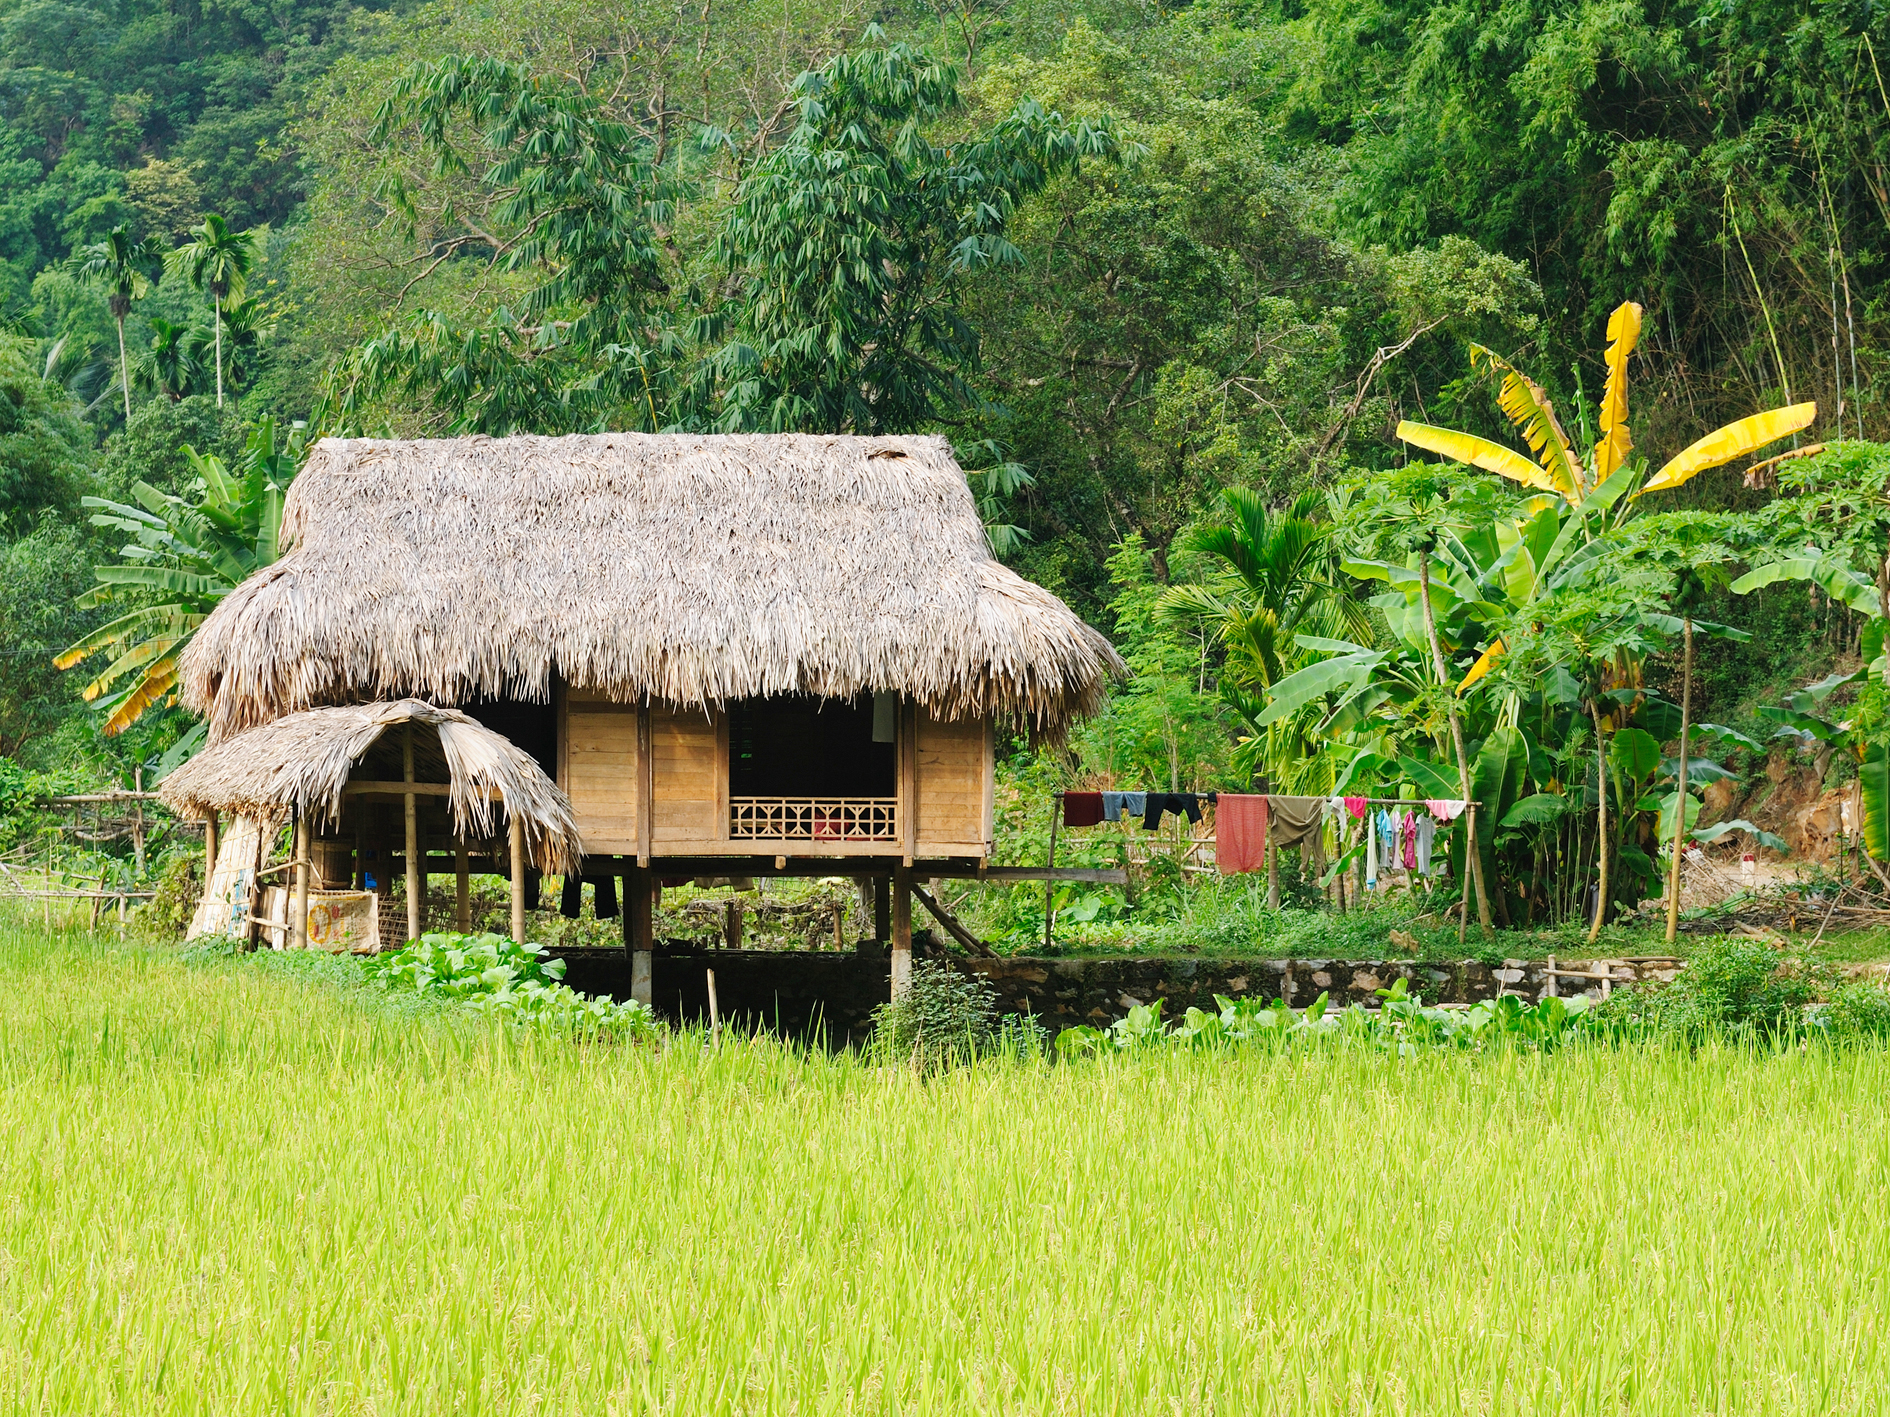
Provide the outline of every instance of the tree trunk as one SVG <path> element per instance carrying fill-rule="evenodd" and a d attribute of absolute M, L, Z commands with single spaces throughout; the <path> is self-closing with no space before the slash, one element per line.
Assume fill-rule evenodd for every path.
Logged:
<path fill-rule="evenodd" d="M 1598 795 L 1598 840 L 1597 845 L 1598 889 L 1596 908 L 1587 936 L 1590 946 L 1594 943 L 1607 908 L 1609 885 L 1609 862 L 1606 800 L 1608 781 L 1605 737 L 1603 733 L 1598 701 L 1591 698 L 1590 707 L 1597 735 L 1598 769 L 1597 781 Z"/>
<path fill-rule="evenodd" d="M 216 392 L 217 406 L 220 410 L 223 406 L 223 373 L 221 359 L 221 339 L 220 306 L 213 297 L 214 360 L 216 368 Z"/>
<path fill-rule="evenodd" d="M 1420 597 L 1424 619 L 1438 681 L 1444 692 L 1447 718 L 1458 768 L 1461 789 L 1466 803 L 1474 796 L 1460 723 L 1448 679 L 1448 673 L 1436 627 L 1428 580 L 1428 551 L 1419 550 Z M 1493 935 L 1492 916 L 1474 831 L 1475 814 L 1472 810 L 1466 816 L 1466 885 L 1474 879 L 1480 926 L 1487 939 Z"/>
<path fill-rule="evenodd" d="M 1670 946 L 1677 940 L 1682 852 L 1686 835 L 1686 817 L 1690 723 L 1690 704 L 1693 663 L 1693 631 L 1690 617 L 1683 617 L 1683 681 L 1682 714 L 1677 781 L 1676 821 L 1673 836 L 1669 878 L 1666 941 Z"/>
<path fill-rule="evenodd" d="M 123 392 L 125 416 L 128 426 L 131 416 L 131 398 L 129 388 L 129 375 L 124 336 L 124 318 L 120 316 L 115 319 L 120 353 L 121 381 Z"/>

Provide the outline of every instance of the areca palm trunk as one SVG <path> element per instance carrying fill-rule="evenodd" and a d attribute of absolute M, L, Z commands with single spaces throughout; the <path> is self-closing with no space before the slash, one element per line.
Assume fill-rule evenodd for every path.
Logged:
<path fill-rule="evenodd" d="M 1686 833 L 1691 681 L 1693 668 L 1693 631 L 1690 616 L 1683 617 L 1683 679 L 1682 712 L 1677 780 L 1676 820 L 1673 834 L 1667 905 L 1666 942 L 1671 945 L 1676 941 L 1680 902 L 1681 856 Z"/>
<path fill-rule="evenodd" d="M 220 300 L 213 295 L 213 316 L 214 352 L 217 406 L 220 410 L 223 406 L 223 374 L 221 356 Z"/>
<path fill-rule="evenodd" d="M 1461 788 L 1466 804 L 1472 799 L 1473 793 L 1461 726 L 1449 687 L 1448 674 L 1436 627 L 1429 587 L 1427 550 L 1419 549 L 1420 599 L 1435 670 L 1440 686 L 1444 689 L 1446 714 L 1456 757 Z M 1466 807 L 1465 888 L 1474 880 L 1481 929 L 1486 939 L 1493 934 L 1491 910 L 1475 835 L 1475 807 Z"/>
<path fill-rule="evenodd" d="M 1597 775 L 1598 803 L 1598 891 L 1595 911 L 1586 939 L 1591 946 L 1595 942 L 1607 907 L 1609 888 L 1609 860 L 1606 800 L 1607 792 L 1607 764 L 1606 743 L 1597 699 L 1591 697 L 1590 708 L 1597 735 L 1598 766 Z"/>
<path fill-rule="evenodd" d="M 128 426 L 131 416 L 131 399 L 129 387 L 129 375 L 124 336 L 124 315 L 114 314 L 120 353 L 121 380 L 123 395 L 125 416 Z"/>

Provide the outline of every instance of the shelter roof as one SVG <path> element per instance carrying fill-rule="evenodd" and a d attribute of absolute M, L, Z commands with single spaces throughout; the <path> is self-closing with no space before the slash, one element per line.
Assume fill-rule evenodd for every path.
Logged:
<path fill-rule="evenodd" d="M 160 799 L 183 816 L 206 817 L 210 812 L 271 817 L 292 809 L 330 822 L 339 818 L 344 785 L 352 779 L 399 781 L 404 773 L 402 737 L 390 731 L 409 723 L 414 725 L 415 781 L 449 785 L 448 800 L 457 833 L 468 839 L 489 839 L 499 830 L 494 797 L 508 814 L 517 813 L 524 823 L 527 853 L 538 868 L 553 875 L 575 868 L 582 855 L 581 838 L 566 796 L 526 752 L 461 712 L 411 700 L 299 711 L 225 740 L 168 774 L 159 786 Z"/>

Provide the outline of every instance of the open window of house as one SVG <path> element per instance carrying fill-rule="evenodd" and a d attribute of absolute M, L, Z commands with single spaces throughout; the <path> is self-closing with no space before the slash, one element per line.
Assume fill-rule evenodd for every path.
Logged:
<path fill-rule="evenodd" d="M 898 841 L 897 702 L 893 695 L 864 695 L 844 700 L 796 694 L 738 701 L 728 708 L 730 838 L 739 839 L 873 841 Z"/>

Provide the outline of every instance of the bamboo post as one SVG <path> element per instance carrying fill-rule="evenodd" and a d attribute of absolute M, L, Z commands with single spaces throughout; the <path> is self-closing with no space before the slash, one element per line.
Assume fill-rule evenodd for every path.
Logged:
<path fill-rule="evenodd" d="M 654 897 L 656 882 L 653 872 L 648 867 L 636 867 L 629 873 L 628 898 L 624 903 L 631 939 L 631 998 L 647 1007 L 653 1002 Z"/>
<path fill-rule="evenodd" d="M 205 823 L 205 883 L 207 888 L 215 873 L 218 850 L 218 835 L 219 829 L 218 814 L 213 811 L 207 817 Z"/>
<path fill-rule="evenodd" d="M 523 944 L 525 935 L 525 846 L 523 818 L 508 805 L 510 861 L 510 909 L 512 937 L 515 943 Z"/>
<path fill-rule="evenodd" d="M 419 848 L 416 794 L 409 792 L 404 795 L 405 855 L 405 869 L 407 900 L 407 937 L 409 941 L 417 940 L 422 932 L 423 883 Z M 413 729 L 411 721 L 404 725 L 403 746 L 403 781 L 412 784 L 415 780 Z"/>
<path fill-rule="evenodd" d="M 134 765 L 134 790 L 141 795 L 134 801 L 133 820 L 133 838 L 135 867 L 138 881 L 142 881 L 146 873 L 146 848 L 142 800 L 142 764 Z"/>
<path fill-rule="evenodd" d="M 308 915 L 310 832 L 306 812 L 297 811 L 293 837 L 294 889 L 291 911 L 290 948 L 306 950 L 308 943 L 307 927 Z"/>
<path fill-rule="evenodd" d="M 1475 805 L 1466 806 L 1466 841 L 1460 912 L 1459 946 L 1463 947 L 1467 934 L 1468 909 L 1470 897 L 1472 862 L 1476 850 L 1475 829 Z"/>
<path fill-rule="evenodd" d="M 896 999 L 902 996 L 910 986 L 912 937 L 912 871 L 902 866 L 894 871 L 892 903 L 891 996 Z"/>
<path fill-rule="evenodd" d="M 706 976 L 708 1000 L 712 1039 L 719 1037 L 719 1007 L 714 970 L 706 970 Z"/>
<path fill-rule="evenodd" d="M 1062 813 L 1062 793 L 1055 793 L 1052 798 L 1052 808 L 1047 859 L 1047 867 L 1054 871 L 1058 829 Z M 1054 880 L 1046 879 L 1044 887 L 1045 893 L 1045 925 L 1044 946 L 1046 954 L 1053 951 L 1054 907 Z M 909 917 L 909 903 L 907 910 Z"/>
<path fill-rule="evenodd" d="M 1268 862 L 1267 871 L 1268 875 L 1267 906 L 1269 910 L 1279 910 L 1279 865 L 1277 845 L 1268 844 Z"/>
<path fill-rule="evenodd" d="M 454 846 L 456 886 L 456 928 L 462 933 L 469 933 L 471 929 L 471 914 L 468 848 L 463 838 L 456 838 Z"/>

